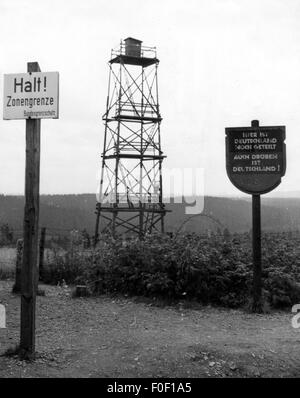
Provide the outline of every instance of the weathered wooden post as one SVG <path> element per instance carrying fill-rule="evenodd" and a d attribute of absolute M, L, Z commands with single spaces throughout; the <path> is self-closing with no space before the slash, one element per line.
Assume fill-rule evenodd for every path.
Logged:
<path fill-rule="evenodd" d="M 33 359 L 35 351 L 35 316 L 36 296 L 38 280 L 38 266 L 37 262 L 38 254 L 38 239 L 39 217 L 39 193 L 40 171 L 40 131 L 41 119 L 26 119 L 26 160 L 25 183 L 24 231 L 23 240 L 24 238 L 22 271 L 21 296 L 21 323 L 20 346 L 21 356 L 27 359 Z M 38 63 L 28 63 L 28 73 L 41 72 Z"/>
<path fill-rule="evenodd" d="M 259 126 L 259 120 L 253 120 L 250 127 L 234 127 L 225 129 L 226 137 L 226 166 L 227 174 L 231 182 L 241 191 L 252 195 L 252 238 L 253 260 L 253 267 L 252 312 L 262 312 L 262 272 L 261 249 L 261 212 L 260 195 L 270 192 L 279 185 L 281 181 L 281 177 L 285 175 L 286 165 L 285 126 Z"/>
<path fill-rule="evenodd" d="M 40 127 L 42 118 L 58 118 L 58 72 L 52 72 L 42 73 L 37 62 L 29 62 L 27 66 L 27 74 L 10 74 L 4 75 L 4 109 L 3 116 L 4 120 L 26 119 L 26 158 L 25 181 L 25 200 L 23 234 L 23 254 L 21 274 L 21 319 L 20 342 L 20 355 L 22 359 L 33 359 L 35 354 L 35 309 L 38 280 L 38 238 L 39 216 L 39 192 L 40 170 Z"/>

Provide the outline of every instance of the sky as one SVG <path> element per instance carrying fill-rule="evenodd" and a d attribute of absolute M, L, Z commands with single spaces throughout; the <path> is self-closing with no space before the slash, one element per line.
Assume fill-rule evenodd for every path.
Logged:
<path fill-rule="evenodd" d="M 60 117 L 56 120 L 41 120 L 42 129 L 40 190 L 42 194 L 93 193 L 97 190 L 104 133 L 102 115 L 105 111 L 110 54 L 111 48 L 117 47 L 120 41 L 128 36 L 140 39 L 147 46 L 156 46 L 159 60 L 158 76 L 160 107 L 163 120 L 161 126 L 162 149 L 167 157 L 163 165 L 167 169 L 204 169 L 204 194 L 209 195 L 243 195 L 229 182 L 225 167 L 225 127 L 250 126 L 251 120 L 258 119 L 261 125 L 286 125 L 287 172 L 276 192 L 300 191 L 300 0 L 109 0 L 0 0 L 0 35 L 1 39 L 0 84 L 0 108 L 2 113 L 3 103 L 3 74 L 26 72 L 27 62 L 38 61 L 43 72 L 58 71 L 60 76 Z M 0 194 L 23 194 L 25 169 L 25 120 L 3 120 L 0 116 Z"/>

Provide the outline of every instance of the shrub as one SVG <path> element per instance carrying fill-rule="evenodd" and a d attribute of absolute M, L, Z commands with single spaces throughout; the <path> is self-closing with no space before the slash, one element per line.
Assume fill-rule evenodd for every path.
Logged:
<path fill-rule="evenodd" d="M 234 234 L 225 238 L 221 235 L 210 238 L 193 234 L 174 237 L 158 235 L 146 236 L 144 240 L 132 239 L 127 240 L 103 238 L 95 251 L 79 249 L 55 253 L 49 265 L 45 267 L 44 280 L 49 283 L 58 283 L 64 279 L 68 284 L 80 284 L 87 285 L 93 294 L 116 293 L 173 299 L 177 300 L 185 298 L 201 302 L 230 307 L 240 307 L 246 305 L 251 295 L 252 281 L 252 263 L 251 240 L 249 234 Z M 263 240 L 263 276 L 264 296 L 272 306 L 280 308 L 300 302 L 300 273 L 298 264 L 299 250 L 298 234 L 293 245 L 285 234 L 265 234 Z"/>

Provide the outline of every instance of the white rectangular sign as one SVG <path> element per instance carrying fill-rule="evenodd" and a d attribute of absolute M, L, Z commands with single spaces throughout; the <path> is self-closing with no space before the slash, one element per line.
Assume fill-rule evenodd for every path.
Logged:
<path fill-rule="evenodd" d="M 59 101 L 59 72 L 30 72 L 32 73 L 14 74 L 4 74 L 4 104 L 3 119 L 9 120 L 14 119 L 25 119 L 32 118 L 36 119 L 47 118 L 58 118 L 59 114 L 59 109 L 58 105 Z"/>

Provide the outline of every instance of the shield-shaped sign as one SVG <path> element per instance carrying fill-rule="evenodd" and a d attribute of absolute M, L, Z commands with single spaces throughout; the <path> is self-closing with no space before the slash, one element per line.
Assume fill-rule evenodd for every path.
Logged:
<path fill-rule="evenodd" d="M 241 127 L 225 128 L 226 138 L 226 168 L 229 179 L 238 189 L 246 193 L 256 195 L 270 192 L 280 184 L 281 178 L 285 174 L 286 166 L 285 126 L 254 126 L 252 127 Z"/>

